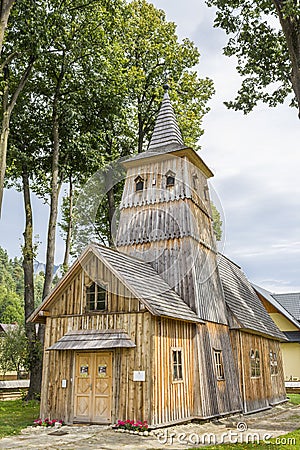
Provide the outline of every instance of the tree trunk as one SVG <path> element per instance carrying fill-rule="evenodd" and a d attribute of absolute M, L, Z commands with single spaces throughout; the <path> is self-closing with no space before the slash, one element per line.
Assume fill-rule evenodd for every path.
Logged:
<path fill-rule="evenodd" d="M 6 160 L 8 141 L 9 134 L 10 114 L 7 110 L 3 112 L 2 125 L 0 140 L 0 217 L 1 215 L 1 210 L 3 198 L 4 188 L 4 183 L 6 167 Z"/>
<path fill-rule="evenodd" d="M 29 351 L 30 375 L 30 384 L 27 396 L 27 400 L 35 399 L 40 392 L 40 382 L 39 378 L 41 363 L 41 349 L 37 334 L 36 333 L 35 324 L 26 322 L 27 318 L 30 316 L 34 309 L 34 277 L 33 262 L 34 258 L 33 239 L 33 226 L 32 211 L 30 195 L 29 177 L 26 165 L 24 163 L 22 171 L 23 194 L 25 214 L 25 230 L 23 234 L 24 238 L 23 255 L 24 288 L 25 329 L 26 336 L 28 340 Z"/>
<path fill-rule="evenodd" d="M 60 188 L 61 186 L 59 182 L 59 152 L 60 148 L 59 143 L 59 125 L 56 101 L 53 110 L 53 143 L 52 166 L 51 193 L 50 212 L 48 228 L 47 243 L 46 269 L 45 274 L 45 279 L 43 293 L 43 299 L 49 295 L 53 278 L 56 235 L 56 229 L 58 213 L 58 204 Z"/>
<path fill-rule="evenodd" d="M 108 235 L 109 246 L 114 246 L 113 234 L 112 231 L 113 219 L 115 212 L 115 204 L 114 191 L 114 187 L 112 187 L 108 190 L 107 194 L 108 204 L 108 210 L 109 230 L 109 237 Z"/>
<path fill-rule="evenodd" d="M 73 221 L 73 188 L 72 177 L 70 174 L 69 181 L 69 212 L 68 225 L 66 238 L 65 251 L 63 264 L 64 270 L 68 270 L 69 261 L 71 246 L 72 237 Z"/>
<path fill-rule="evenodd" d="M 4 36 L 7 26 L 10 13 L 12 7 L 15 1 L 16 0 L 2 0 L 0 3 L 0 55 L 2 52 L 3 43 L 4 39 Z"/>
<path fill-rule="evenodd" d="M 283 33 L 284 33 L 287 46 L 292 69 L 291 71 L 290 78 L 292 85 L 293 90 L 295 95 L 298 107 L 298 115 L 300 119 L 300 29 L 298 21 L 296 17 L 286 15 L 282 10 L 286 2 L 279 0 L 272 0 L 276 8 L 281 26 Z"/>
<path fill-rule="evenodd" d="M 30 75 L 33 65 L 35 58 L 31 56 L 28 65 L 25 70 L 15 91 L 9 103 L 8 99 L 9 95 L 9 79 L 8 81 L 9 73 L 7 65 L 3 68 L 4 76 L 4 88 L 2 100 L 2 115 L 3 113 L 0 141 L 0 215 L 1 217 L 2 202 L 3 198 L 4 182 L 6 167 L 6 158 L 8 142 L 9 132 L 9 128 L 11 115 L 16 103 L 18 98 L 24 87 Z"/>

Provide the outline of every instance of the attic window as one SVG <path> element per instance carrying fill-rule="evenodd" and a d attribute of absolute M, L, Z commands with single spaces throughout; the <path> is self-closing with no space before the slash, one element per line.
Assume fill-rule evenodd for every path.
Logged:
<path fill-rule="evenodd" d="M 89 286 L 86 287 L 86 302 L 87 310 L 90 311 L 102 311 L 106 310 L 107 302 L 107 291 L 104 286 L 98 284 L 94 282 Z"/>
<path fill-rule="evenodd" d="M 174 186 L 175 182 L 175 173 L 171 171 L 168 171 L 166 174 L 166 186 L 169 187 Z"/>
<path fill-rule="evenodd" d="M 135 186 L 136 192 L 141 191 L 143 191 L 144 187 L 144 180 L 139 176 L 134 180 L 135 182 Z"/>
<path fill-rule="evenodd" d="M 258 378 L 261 376 L 260 359 L 259 351 L 257 349 L 255 350 L 251 349 L 250 354 L 250 366 L 251 378 Z"/>
<path fill-rule="evenodd" d="M 271 375 L 278 375 L 278 366 L 277 357 L 277 353 L 271 350 L 270 351 L 270 369 Z"/>

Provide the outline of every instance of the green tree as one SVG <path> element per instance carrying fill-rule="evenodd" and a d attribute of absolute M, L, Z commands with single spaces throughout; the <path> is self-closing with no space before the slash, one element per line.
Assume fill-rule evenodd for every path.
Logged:
<path fill-rule="evenodd" d="M 221 216 L 215 205 L 212 202 L 211 204 L 212 210 L 213 228 L 214 233 L 217 241 L 221 241 L 222 237 L 222 227 L 223 223 L 221 219 Z"/>
<path fill-rule="evenodd" d="M 273 107 L 284 102 L 285 98 L 290 98 L 292 106 L 297 106 L 300 118 L 300 5 L 298 1 L 290 0 L 251 0 L 241 1 L 207 0 L 207 5 L 216 7 L 215 26 L 224 29 L 229 36 L 229 40 L 224 50 L 226 56 L 236 56 L 238 61 L 237 71 L 243 78 L 241 87 L 235 100 L 225 103 L 228 107 L 248 113 L 257 105 L 258 101 L 262 101 Z"/>
<path fill-rule="evenodd" d="M 28 357 L 27 342 L 24 326 L 20 324 L 18 325 L 12 325 L 8 328 L 7 332 L 0 337 L 0 369 L 4 374 L 8 371 L 16 371 L 18 375 L 18 380 L 20 377 L 21 371 L 28 368 Z"/>
<path fill-rule="evenodd" d="M 97 113 L 101 108 L 102 97 L 97 94 L 97 84 L 89 110 L 91 125 L 89 129 L 97 143 L 99 151 L 102 156 L 103 179 L 94 180 L 95 186 L 90 185 L 85 199 L 81 198 L 81 204 L 85 205 L 84 210 L 79 216 L 82 220 L 79 231 L 75 226 L 76 254 L 93 237 L 105 244 L 113 245 L 112 229 L 114 216 L 122 194 L 123 182 L 115 184 L 113 180 L 118 177 L 110 167 L 110 163 L 122 157 L 146 150 L 152 133 L 163 95 L 163 86 L 168 80 L 171 90 L 172 101 L 185 142 L 196 149 L 199 137 L 203 134 L 202 121 L 204 115 L 208 110 L 207 103 L 214 91 L 212 81 L 208 79 L 201 79 L 193 68 L 199 61 L 199 51 L 188 38 L 180 42 L 176 33 L 176 23 L 167 21 L 165 13 L 144 0 L 134 0 L 124 6 L 123 15 L 119 17 L 120 37 L 119 44 L 115 47 L 122 49 L 115 65 L 112 80 L 106 88 L 111 107 L 107 109 L 105 118 Z M 101 201 L 95 222 L 95 200 L 99 186 L 106 195 Z M 69 223 L 66 215 L 63 224 Z"/>
<path fill-rule="evenodd" d="M 22 265 L 20 260 L 16 258 L 12 260 L 9 257 L 6 251 L 0 247 L 0 323 L 11 323 L 16 322 L 20 323 L 24 320 L 23 297 L 24 284 L 23 283 Z"/>

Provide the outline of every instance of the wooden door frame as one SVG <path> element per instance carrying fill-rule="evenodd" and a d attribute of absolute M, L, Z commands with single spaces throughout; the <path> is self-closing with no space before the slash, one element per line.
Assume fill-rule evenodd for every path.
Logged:
<path fill-rule="evenodd" d="M 83 423 L 90 424 L 94 422 L 74 422 L 75 395 L 75 390 L 76 368 L 76 357 L 77 353 L 101 354 L 102 353 L 111 353 L 112 359 L 111 367 L 112 373 L 111 396 L 111 423 L 113 423 L 115 416 L 115 375 L 114 377 L 115 371 L 115 349 L 108 349 L 88 351 L 89 350 L 74 350 L 73 353 L 72 364 L 73 364 L 71 384 L 72 384 L 71 397 L 71 406 L 70 423 Z"/>

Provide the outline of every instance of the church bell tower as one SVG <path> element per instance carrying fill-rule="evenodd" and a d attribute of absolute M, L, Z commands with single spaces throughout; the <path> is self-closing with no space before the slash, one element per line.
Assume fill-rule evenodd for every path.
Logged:
<path fill-rule="evenodd" d="M 162 103 L 147 151 L 132 157 L 124 162 L 127 173 L 120 209 L 120 218 L 116 244 L 119 250 L 150 263 L 160 275 L 203 320 L 227 325 L 225 302 L 217 266 L 217 250 L 212 226 L 211 207 L 207 181 L 213 174 L 196 152 L 184 144 L 167 89 L 166 88 Z"/>

